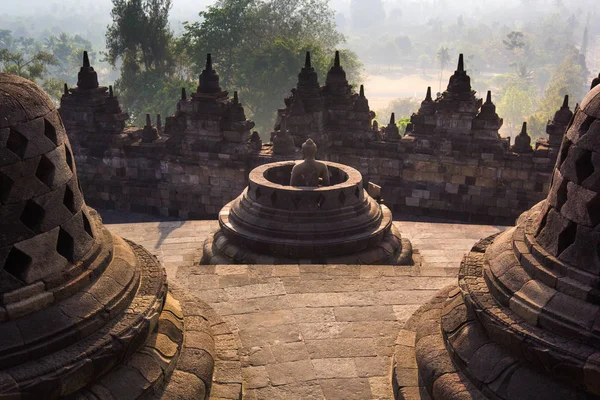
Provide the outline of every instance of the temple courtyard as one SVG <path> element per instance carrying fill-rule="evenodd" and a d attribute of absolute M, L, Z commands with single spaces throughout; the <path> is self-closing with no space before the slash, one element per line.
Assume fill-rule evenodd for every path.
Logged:
<path fill-rule="evenodd" d="M 403 236 L 411 240 L 420 262 L 415 266 L 323 265 L 198 265 L 202 243 L 208 235 L 218 227 L 217 221 L 172 221 L 139 214 L 100 210 L 104 222 L 111 231 L 143 246 L 157 256 L 167 271 L 170 285 L 179 287 L 207 304 L 219 323 L 212 327 L 214 342 L 207 345 L 214 349 L 215 365 L 211 398 L 243 399 L 392 399 L 392 368 L 395 345 L 412 338 L 397 337 L 404 324 L 413 312 L 432 298 L 439 289 L 456 283 L 461 259 L 478 240 L 503 230 L 504 226 L 463 224 L 431 219 L 394 221 Z M 416 363 L 413 376 L 404 376 L 404 387 L 417 382 Z M 404 392 L 404 398 L 410 398 L 412 393 Z M 427 397 L 414 392 L 414 398 Z"/>

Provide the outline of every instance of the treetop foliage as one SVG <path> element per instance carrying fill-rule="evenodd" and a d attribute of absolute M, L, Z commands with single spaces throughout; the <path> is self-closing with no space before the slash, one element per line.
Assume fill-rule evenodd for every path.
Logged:
<path fill-rule="evenodd" d="M 114 68 L 118 59 L 122 58 L 126 68 L 135 68 L 142 65 L 145 71 L 156 70 L 164 72 L 171 66 L 171 48 L 169 44 L 172 38 L 172 34 L 169 28 L 168 14 L 172 6 L 171 0 L 113 0 L 113 8 L 111 12 L 113 22 L 107 29 L 106 38 L 107 60 Z"/>
<path fill-rule="evenodd" d="M 194 65 L 193 71 L 198 75 L 204 67 L 205 53 L 212 53 L 214 66 L 221 78 L 221 86 L 232 91 L 238 91 L 257 127 L 264 133 L 268 133 L 272 127 L 275 111 L 283 105 L 283 99 L 296 82 L 296 77 L 302 65 L 306 51 L 311 51 L 313 64 L 323 84 L 327 70 L 332 66 L 334 52 L 346 39 L 337 31 L 333 13 L 326 0 L 221 0 L 200 13 L 201 22 L 185 24 L 184 40 Z M 358 80 L 361 66 L 353 52 L 341 51 L 342 62 L 350 80 Z"/>
<path fill-rule="evenodd" d="M 169 27 L 168 18 L 172 0 L 113 0 L 112 23 L 108 28 L 106 38 L 108 62 L 115 68 L 121 59 L 121 76 L 117 82 L 121 99 L 136 123 L 142 123 L 145 114 L 159 112 L 168 116 L 173 112 L 180 92 L 175 85 L 195 88 L 199 74 L 204 69 L 206 53 L 212 53 L 214 67 L 220 76 L 222 88 L 231 92 L 237 90 L 249 116 L 257 122 L 257 128 L 266 134 L 270 131 L 277 108 L 282 106 L 283 99 L 294 85 L 306 51 L 312 51 L 315 66 L 322 80 L 332 63 L 334 50 L 346 40 L 336 29 L 333 13 L 326 0 L 220 0 L 199 13 L 200 21 L 185 23 L 182 36 L 175 36 Z M 342 60 L 351 80 L 359 77 L 360 64 L 355 55 L 348 51 L 342 51 Z"/>

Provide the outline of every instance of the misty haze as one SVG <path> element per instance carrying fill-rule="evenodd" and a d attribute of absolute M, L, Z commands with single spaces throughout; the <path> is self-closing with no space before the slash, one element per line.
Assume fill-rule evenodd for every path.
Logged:
<path fill-rule="evenodd" d="M 448 1 L 320 0 L 307 7 L 300 0 L 295 6 L 273 3 L 280 8 L 261 23 L 280 28 L 268 33 L 269 37 L 251 45 L 228 43 L 219 33 L 205 38 L 203 31 L 219 21 L 215 15 L 202 26 L 208 7 L 230 4 L 259 4 L 251 1 L 148 1 L 166 9 L 168 21 L 160 27 L 168 37 L 162 56 L 167 62 L 159 67 L 145 63 L 131 51 L 141 51 L 141 47 L 131 43 L 120 49 L 116 42 L 136 39 L 118 31 L 107 51 L 107 27 L 113 24 L 111 1 L 54 1 L 32 0 L 27 7 L 16 1 L 8 0 L 0 10 L 0 47 L 6 51 L 0 60 L 0 68 L 10 72 L 15 63 L 6 53 L 22 55 L 21 63 L 32 59 L 38 51 L 48 52 L 55 59 L 43 61 L 34 77 L 58 101 L 63 83 L 74 84 L 82 50 L 87 50 L 103 84 L 114 84 L 132 123 L 141 124 L 146 113 L 172 114 L 181 85 L 192 89 L 203 66 L 203 53 L 212 52 L 222 79 L 230 90 L 238 90 L 262 137 L 266 138 L 273 126 L 275 109 L 282 106 L 281 100 L 293 85 L 306 48 L 318 54 L 317 69 L 323 79 L 335 49 L 342 50 L 349 79 L 355 90 L 362 83 L 379 125 L 388 122 L 391 112 L 395 112 L 397 122 L 404 130 L 411 114 L 416 112 L 428 86 L 436 93 L 443 91 L 461 52 L 465 57 L 465 67 L 480 98 L 490 89 L 504 123 L 500 134 L 514 137 L 523 121 L 529 121 L 529 133 L 534 139 L 544 135 L 545 125 L 567 93 L 576 102 L 581 99 L 592 76 L 599 68 L 599 29 L 593 22 L 598 14 L 595 0 Z M 277 57 L 279 51 L 283 65 L 268 67 L 277 70 L 276 79 L 265 79 L 263 67 L 255 60 Z M 258 33 L 239 22 L 239 32 L 232 32 L 231 37 L 257 37 Z M 293 41 L 294 48 L 272 48 L 284 37 Z M 123 59 L 137 59 L 124 66 Z M 158 87 L 154 81 L 157 76 L 162 82 Z M 290 53 L 299 56 L 288 60 Z"/>
<path fill-rule="evenodd" d="M 600 400 L 600 0 L 0 0 L 0 400 Z"/>

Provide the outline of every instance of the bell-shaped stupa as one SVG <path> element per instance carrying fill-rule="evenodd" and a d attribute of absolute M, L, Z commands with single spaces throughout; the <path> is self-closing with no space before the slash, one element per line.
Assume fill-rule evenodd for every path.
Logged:
<path fill-rule="evenodd" d="M 406 359 L 416 356 L 420 382 L 432 399 L 537 399 L 554 400 L 599 398 L 600 392 L 600 85 L 590 91 L 581 104 L 564 136 L 547 198 L 520 216 L 515 227 L 478 242 L 462 261 L 457 287 L 445 289 L 433 300 L 416 312 L 408 322 L 399 338 L 414 338 L 414 353 L 401 346 L 397 347 L 395 373 L 396 395 L 401 398 L 407 384 L 405 378 L 414 368 L 414 362 Z"/>
<path fill-rule="evenodd" d="M 74 158 L 63 123 L 50 98 L 33 82 L 13 75 L 0 73 L 0 399 L 52 399 L 65 398 L 140 399 L 159 394 L 167 384 L 184 347 L 184 326 L 182 309 L 168 291 L 165 271 L 156 258 L 140 246 L 114 235 L 104 227 L 98 214 L 86 205 L 79 185 Z"/>

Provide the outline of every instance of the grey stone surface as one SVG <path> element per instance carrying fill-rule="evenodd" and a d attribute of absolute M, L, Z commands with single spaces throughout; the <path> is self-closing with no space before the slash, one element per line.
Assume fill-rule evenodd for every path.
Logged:
<path fill-rule="evenodd" d="M 410 266 L 420 263 L 417 253 L 413 258 L 412 244 L 392 225 L 392 215 L 388 208 L 376 202 L 363 188 L 362 175 L 356 170 L 344 165 L 313 160 L 316 147 L 312 141 L 303 144 L 307 159 L 300 163 L 282 162 L 263 165 L 252 170 L 249 177 L 249 186 L 234 200 L 221 209 L 219 216 L 219 229 L 207 237 L 203 244 L 200 265 L 233 264 L 345 264 L 399 265 Z"/>
<path fill-rule="evenodd" d="M 485 103 L 471 91 L 470 80 L 464 66 L 453 75 L 445 92 L 435 101 L 429 93 L 404 136 L 393 123 L 383 129 L 373 124 L 374 112 L 370 110 L 364 87 L 354 94 L 348 83 L 343 68 L 334 62 L 322 88 L 312 65 L 301 70 L 291 96 L 284 99 L 285 107 L 279 110 L 271 143 L 260 144 L 255 135 L 249 139 L 253 123 L 246 119 L 243 107 L 235 93 L 232 100 L 219 85 L 219 79 L 211 64 L 206 68 L 199 89 L 189 97 L 184 93 L 174 116 L 168 116 L 160 139 L 150 135 L 150 141 L 143 141 L 144 131 L 141 127 L 124 128 L 126 118 L 115 95 L 102 86 L 87 90 L 69 89 L 61 101 L 61 112 L 67 128 L 73 135 L 74 155 L 79 165 L 79 173 L 88 201 L 93 206 L 188 219 L 215 217 L 221 208 L 241 193 L 247 185 L 247 174 L 258 165 L 296 158 L 299 147 L 310 135 L 319 146 L 320 159 L 352 166 L 360 171 L 367 180 L 382 187 L 381 198 L 393 212 L 477 221 L 511 224 L 518 214 L 543 199 L 549 188 L 549 177 L 558 153 L 557 135 L 562 136 L 570 110 L 563 106 L 548 127 L 548 140 L 540 139 L 533 150 L 525 143 L 522 154 L 510 151 L 508 138 L 499 138 L 498 131 L 502 123 L 489 94 Z M 594 174 L 583 185 L 594 186 L 599 181 Z M 0 184 L 10 185 L 12 180 L 0 174 Z M 1 130 L 0 141 L 7 140 L 9 131 Z"/>
<path fill-rule="evenodd" d="M 481 237 L 497 232 L 500 227 L 445 223 L 398 221 L 393 223 L 411 239 L 415 247 L 422 247 L 421 255 L 423 262 L 420 267 L 409 270 L 392 266 L 364 265 L 237 265 L 196 266 L 198 250 L 203 238 L 216 228 L 217 221 L 162 221 L 133 223 L 139 216 L 108 211 L 103 213 L 105 221 L 122 223 L 108 225 L 111 229 L 150 248 L 164 264 L 171 280 L 189 293 L 205 301 L 225 322 L 224 327 L 231 332 L 218 335 L 214 325 L 215 348 L 223 354 L 215 362 L 215 377 L 220 370 L 226 377 L 219 382 L 213 381 L 211 396 L 215 399 L 235 392 L 235 384 L 247 399 L 343 398 L 351 387 L 365 399 L 388 399 L 392 397 L 391 374 L 394 341 L 399 331 L 413 312 L 435 294 L 436 290 L 454 281 L 462 255 Z M 229 346 L 239 350 L 239 364 L 228 363 L 228 355 L 238 354 Z M 241 381 L 229 373 L 237 364 L 241 370 Z M 330 367 L 338 371 L 333 378 L 325 377 Z"/>
<path fill-rule="evenodd" d="M 0 339 L 0 399 L 134 399 L 147 398 L 163 390 L 183 349 L 182 368 L 204 384 L 187 386 L 188 398 L 206 398 L 210 387 L 213 373 L 212 332 L 209 328 L 201 339 L 192 333 L 184 336 L 184 311 L 168 292 L 164 270 L 157 259 L 140 246 L 112 234 L 103 226 L 100 216 L 85 204 L 79 185 L 69 141 L 60 117 L 49 97 L 34 83 L 14 75 L 0 73 L 0 106 L 2 137 L 0 156 L 1 181 L 0 202 Z M 88 91 L 92 98 L 99 90 L 95 73 L 84 52 L 84 65 L 79 73 L 78 94 Z M 221 322 L 204 302 L 186 298 L 185 314 L 204 317 L 216 325 Z"/>
<path fill-rule="evenodd" d="M 445 289 L 412 316 L 397 341 L 394 389 L 396 398 L 403 398 L 403 388 L 426 388 L 428 395 L 435 399 L 491 398 L 496 399 L 593 399 L 600 395 L 597 383 L 600 341 L 597 335 L 597 324 L 600 307 L 597 294 L 598 274 L 597 196 L 594 185 L 583 186 L 595 172 L 593 150 L 579 145 L 580 139 L 597 137 L 600 132 L 589 129 L 596 119 L 600 89 L 590 91 L 577 111 L 563 140 L 548 199 L 537 204 L 518 218 L 516 226 L 501 234 L 488 237 L 474 246 L 461 263 L 458 286 Z M 419 379 L 416 383 L 405 377 L 415 369 L 405 360 L 415 354 Z"/>

